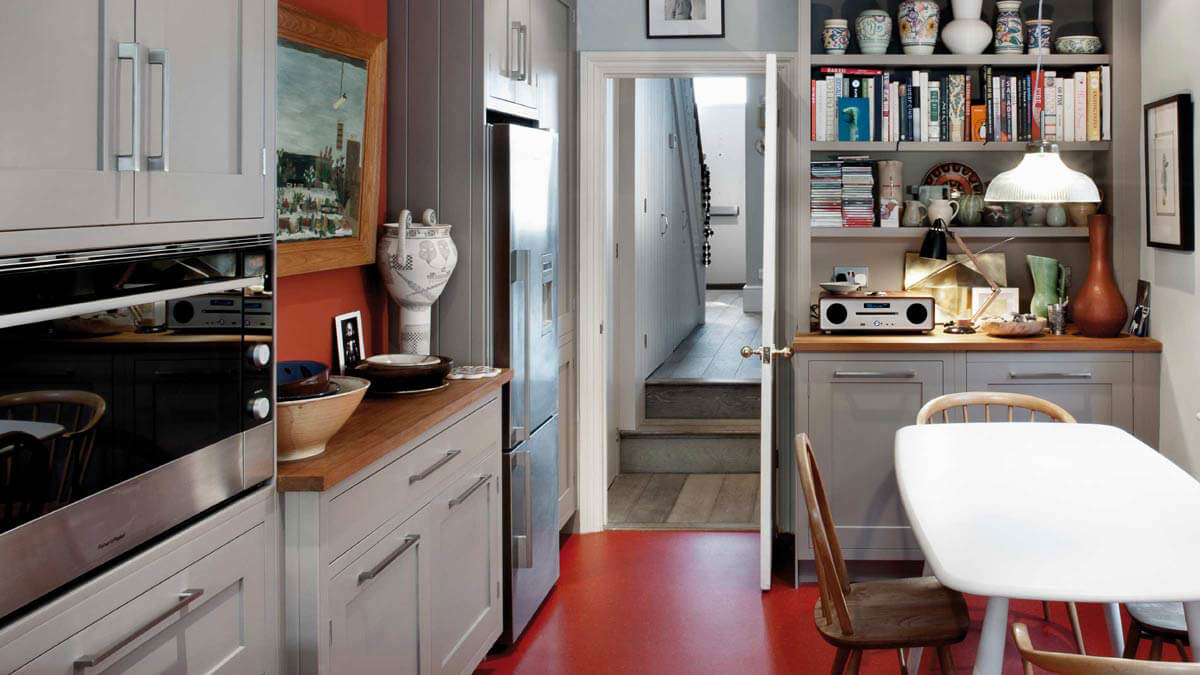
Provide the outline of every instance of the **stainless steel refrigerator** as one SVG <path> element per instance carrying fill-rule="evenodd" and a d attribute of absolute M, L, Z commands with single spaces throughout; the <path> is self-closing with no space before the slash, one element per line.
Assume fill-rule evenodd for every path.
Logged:
<path fill-rule="evenodd" d="M 489 203 L 493 252 L 493 360 L 498 366 L 511 368 L 515 374 L 504 398 L 505 480 L 503 484 L 505 538 L 505 628 L 501 643 L 513 643 L 521 634 L 559 577 L 557 496 L 558 478 L 557 230 L 558 226 L 557 137 L 553 132 L 513 124 L 496 124 L 488 126 L 490 177 Z"/>

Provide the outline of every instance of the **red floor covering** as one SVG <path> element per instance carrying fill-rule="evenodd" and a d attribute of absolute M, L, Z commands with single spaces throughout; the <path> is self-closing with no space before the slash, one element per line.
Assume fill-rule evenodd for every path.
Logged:
<path fill-rule="evenodd" d="M 488 658 L 477 672 L 498 674 L 589 673 L 732 673 L 742 675 L 761 673 L 829 673 L 835 650 L 822 641 L 813 624 L 812 610 L 818 592 L 812 583 L 796 589 L 778 578 L 769 594 L 758 592 L 758 539 L 755 533 L 655 532 L 611 532 L 571 537 L 562 548 L 560 581 L 514 650 Z M 1029 625 L 1035 647 L 1070 651 L 1074 649 L 1064 604 L 1052 603 L 1054 624 L 1042 621 L 1040 602 L 1013 601 L 1009 621 L 1020 619 Z M 1108 655 L 1107 631 L 1099 605 L 1078 605 L 1088 653 Z M 964 642 L 953 648 L 957 672 L 970 674 L 985 606 L 984 598 L 968 597 L 973 629 Z M 868 652 L 861 673 L 898 673 L 896 652 Z M 1011 637 L 1006 653 L 1005 674 L 1021 672 Z M 939 670 L 926 658 L 920 672 L 935 673 Z"/>

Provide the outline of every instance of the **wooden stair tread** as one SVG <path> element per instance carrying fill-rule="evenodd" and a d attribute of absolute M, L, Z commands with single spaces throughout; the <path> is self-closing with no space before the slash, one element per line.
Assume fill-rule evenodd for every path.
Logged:
<path fill-rule="evenodd" d="M 854 629 L 854 634 L 845 635 L 836 621 L 827 623 L 820 599 L 813 610 L 818 630 L 832 644 L 857 649 L 888 649 L 912 646 L 933 646 L 957 643 L 966 636 L 969 626 L 967 607 L 962 594 L 941 585 L 934 576 L 852 583 L 846 598 Z"/>

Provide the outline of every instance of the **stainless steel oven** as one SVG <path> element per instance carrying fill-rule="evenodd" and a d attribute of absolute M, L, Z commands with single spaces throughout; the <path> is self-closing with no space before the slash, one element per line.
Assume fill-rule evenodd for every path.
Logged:
<path fill-rule="evenodd" d="M 0 348 L 5 356 L 0 367 L 0 571 L 0 617 L 6 616 L 272 477 L 274 472 L 273 385 L 273 246 L 270 236 L 238 239 L 0 258 Z"/>

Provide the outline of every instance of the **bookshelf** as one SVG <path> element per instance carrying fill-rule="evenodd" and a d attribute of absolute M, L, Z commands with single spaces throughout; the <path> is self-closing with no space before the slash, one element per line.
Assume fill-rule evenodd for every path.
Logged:
<path fill-rule="evenodd" d="M 977 74 L 980 67 L 1034 69 L 1037 56 L 984 54 L 976 55 L 949 54 L 940 40 L 935 53 L 927 56 L 902 55 L 895 23 L 899 0 L 799 0 L 799 121 L 800 151 L 798 160 L 803 176 L 797 194 L 800 211 L 798 287 L 810 303 L 816 300 L 819 282 L 829 279 L 834 264 L 865 265 L 884 272 L 882 279 L 873 273 L 871 285 L 877 288 L 898 288 L 897 261 L 919 246 L 924 228 L 810 228 L 808 168 L 812 159 L 828 159 L 837 155 L 864 154 L 877 159 L 904 160 L 904 185 L 918 184 L 928 169 L 942 161 L 963 162 L 975 169 L 986 182 L 1018 163 L 1026 143 L 809 142 L 811 83 L 822 67 L 871 68 L 890 70 L 960 70 Z M 1087 70 L 1104 65 L 1111 66 L 1112 141 L 1059 143 L 1065 163 L 1093 177 L 1104 195 L 1103 211 L 1114 218 L 1114 263 L 1122 293 L 1128 303 L 1134 298 L 1140 265 L 1142 171 L 1141 167 L 1140 12 L 1137 4 L 1118 0 L 1047 0 L 1047 16 L 1055 20 L 1054 34 L 1099 34 L 1105 53 L 1088 55 L 1051 54 L 1042 58 L 1044 70 Z M 1009 285 L 1019 287 L 1023 305 L 1033 293 L 1024 255 L 1052 255 L 1073 268 L 1074 287 L 1082 283 L 1090 259 L 1086 228 L 1012 227 L 955 227 L 967 241 L 989 245 L 1005 237 L 1017 238 L 996 250 L 1006 253 Z M 893 39 L 887 55 L 859 55 L 852 25 L 860 12 L 872 8 L 883 9 L 893 16 Z M 853 32 L 849 55 L 823 54 L 821 29 L 825 18 L 847 18 Z M 995 0 L 984 0 L 983 20 L 994 23 Z M 943 25 L 953 17 L 949 0 L 941 0 Z"/>

